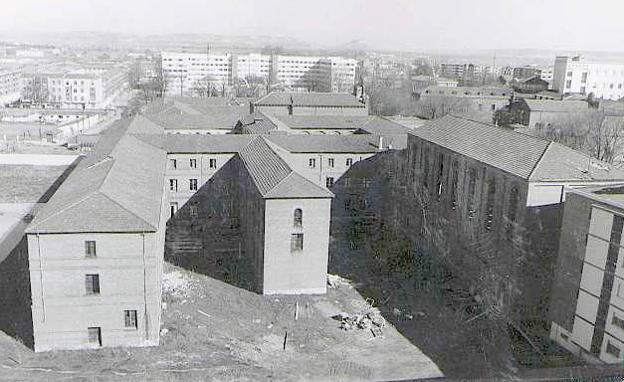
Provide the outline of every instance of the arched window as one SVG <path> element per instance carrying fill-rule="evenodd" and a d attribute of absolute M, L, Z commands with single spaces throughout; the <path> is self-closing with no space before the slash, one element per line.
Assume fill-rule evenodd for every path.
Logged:
<path fill-rule="evenodd" d="M 303 216 L 302 209 L 298 208 L 294 210 L 293 218 L 293 222 L 295 227 L 301 227 L 302 225 L 302 220 Z"/>

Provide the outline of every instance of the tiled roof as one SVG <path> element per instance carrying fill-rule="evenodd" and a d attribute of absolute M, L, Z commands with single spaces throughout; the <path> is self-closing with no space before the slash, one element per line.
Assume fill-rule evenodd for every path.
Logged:
<path fill-rule="evenodd" d="M 272 135 L 266 135 L 266 139 L 291 152 L 300 153 L 372 153 L 376 152 L 376 148 L 370 144 L 370 139 L 362 135 Z"/>
<path fill-rule="evenodd" d="M 588 103 L 585 101 L 569 101 L 547 100 L 525 99 L 524 100 L 531 111 L 552 112 L 582 112 L 588 110 Z"/>
<path fill-rule="evenodd" d="M 136 135 L 141 140 L 155 146 L 163 150 L 168 153 L 237 153 L 251 141 L 254 137 L 251 135 L 206 135 L 184 134 L 166 134 L 162 135 Z"/>
<path fill-rule="evenodd" d="M 272 120 L 260 112 L 257 111 L 252 114 L 246 115 L 240 119 L 241 127 L 241 132 L 244 134 L 264 134 L 277 129 L 276 125 L 272 121 Z"/>
<path fill-rule="evenodd" d="M 286 106 L 292 104 L 295 106 L 310 106 L 317 107 L 321 106 L 336 107 L 354 107 L 363 108 L 366 106 L 359 102 L 355 96 L 347 93 L 288 93 L 272 92 L 254 102 L 255 105 L 260 106 Z"/>
<path fill-rule="evenodd" d="M 391 134 L 407 134 L 411 129 L 403 125 L 393 121 L 380 117 L 371 117 L 366 123 L 359 128 L 361 130 L 370 134 L 376 134 L 380 135 Z"/>
<path fill-rule="evenodd" d="M 44 207 L 36 214 L 35 218 L 27 230 L 28 233 L 67 233 L 90 232 L 136 232 L 155 231 L 159 225 L 160 217 L 163 178 L 166 155 L 164 151 L 158 149 L 126 133 L 128 123 L 110 129 L 99 141 L 94 154 L 81 162 Z"/>
<path fill-rule="evenodd" d="M 213 108 L 210 113 L 204 114 L 182 114 L 170 112 L 171 113 L 161 113 L 153 115 L 148 115 L 147 118 L 158 125 L 162 126 L 165 130 L 172 129 L 178 130 L 187 129 L 193 130 L 196 129 L 232 129 L 241 118 L 249 112 L 243 108 L 219 107 L 221 108 Z"/>
<path fill-rule="evenodd" d="M 432 121 L 417 129 L 413 130 L 410 134 L 465 156 L 471 158 L 527 180 L 543 181 L 548 180 L 591 180 L 624 179 L 624 173 L 610 166 L 594 160 L 590 160 L 588 156 L 559 144 L 492 125 L 473 121 L 450 115 Z"/>
<path fill-rule="evenodd" d="M 286 125 L 289 129 L 335 129 L 339 130 L 348 129 L 354 130 L 366 124 L 376 117 L 366 116 L 316 115 L 303 116 L 295 115 L 287 115 L 285 116 L 275 116 L 278 120 Z"/>
<path fill-rule="evenodd" d="M 265 198 L 269 199 L 274 198 L 330 198 L 334 196 L 330 191 L 317 185 L 294 172 L 278 154 L 276 154 L 262 137 L 256 137 L 247 146 L 242 149 L 238 155 L 261 195 Z"/>

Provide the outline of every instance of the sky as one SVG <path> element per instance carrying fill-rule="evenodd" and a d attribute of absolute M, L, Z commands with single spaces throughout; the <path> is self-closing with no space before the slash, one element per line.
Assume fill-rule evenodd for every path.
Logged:
<path fill-rule="evenodd" d="M 196 33 L 231 35 L 260 35 L 292 38 L 323 46 L 332 46 L 356 40 L 376 49 L 406 50 L 529 49 L 624 51 L 624 0 L 307 0 L 17 0 L 0 0 L 0 33 L 98 31 L 143 34 Z"/>

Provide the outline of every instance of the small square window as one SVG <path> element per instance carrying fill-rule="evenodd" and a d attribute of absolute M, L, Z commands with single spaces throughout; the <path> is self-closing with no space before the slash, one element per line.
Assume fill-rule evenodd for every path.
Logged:
<path fill-rule="evenodd" d="M 197 179 L 189 179 L 189 187 L 191 191 L 195 191 L 199 188 L 198 187 Z"/>
<path fill-rule="evenodd" d="M 217 160 L 215 159 L 209 159 L 209 167 L 212 168 L 216 168 L 217 166 Z"/>
<path fill-rule="evenodd" d="M 125 310 L 124 313 L 125 323 L 125 327 L 128 328 L 132 328 L 136 329 L 138 327 L 137 320 L 137 311 L 135 310 Z"/>
<path fill-rule="evenodd" d="M 334 158 L 328 158 L 328 165 L 330 168 L 334 168 Z"/>
<path fill-rule="evenodd" d="M 88 257 L 96 257 L 96 242 L 94 241 L 85 241 L 85 256 Z"/>
<path fill-rule="evenodd" d="M 316 162 L 315 158 L 310 158 L 308 163 L 310 168 L 315 168 L 316 166 Z"/>
<path fill-rule="evenodd" d="M 613 345 L 610 341 L 607 341 L 607 343 L 605 351 L 606 353 L 618 358 L 620 357 L 620 350 L 617 346 Z"/>
<path fill-rule="evenodd" d="M 197 167 L 197 163 L 196 159 L 190 159 L 190 166 L 191 168 L 195 168 Z"/>
<path fill-rule="evenodd" d="M 347 158 L 346 161 L 346 166 L 351 166 L 353 163 L 353 159 L 351 158 Z"/>
<path fill-rule="evenodd" d="M 332 177 L 326 177 L 326 187 L 328 188 L 332 188 L 334 183 L 334 178 Z"/>
<path fill-rule="evenodd" d="M 176 169 L 177 167 L 177 160 L 175 159 L 170 159 L 170 168 L 172 169 Z"/>
<path fill-rule="evenodd" d="M 170 191 L 177 191 L 177 179 L 170 179 Z"/>
<path fill-rule="evenodd" d="M 198 215 L 198 210 L 197 205 L 193 204 L 192 203 L 189 207 L 189 215 L 192 217 L 197 217 Z"/>

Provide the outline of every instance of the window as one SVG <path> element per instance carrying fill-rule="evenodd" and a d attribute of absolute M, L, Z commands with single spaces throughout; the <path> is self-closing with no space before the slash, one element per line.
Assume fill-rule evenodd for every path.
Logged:
<path fill-rule="evenodd" d="M 291 252 L 298 252 L 303 250 L 303 234 L 301 233 L 297 233 L 295 234 L 291 234 Z"/>
<path fill-rule="evenodd" d="M 88 274 L 85 276 L 85 280 L 86 294 L 89 295 L 100 294 L 100 290 L 99 275 L 97 274 Z"/>
<path fill-rule="evenodd" d="M 217 160 L 215 159 L 209 159 L 209 168 L 217 168 Z"/>
<path fill-rule="evenodd" d="M 509 204 L 508 217 L 511 222 L 515 222 L 516 220 L 517 214 L 517 210 L 519 199 L 519 194 L 517 186 L 513 186 L 510 191 Z"/>
<path fill-rule="evenodd" d="M 494 214 L 494 202 L 496 190 L 496 183 L 495 178 L 489 178 L 487 186 L 487 193 L 486 208 L 485 215 L 484 228 L 489 231 L 491 231 Z"/>
<path fill-rule="evenodd" d="M 472 169 L 471 168 L 469 172 L 468 195 L 468 218 L 471 219 L 474 215 L 475 210 L 474 207 L 474 201 L 476 186 L 476 170 Z"/>
<path fill-rule="evenodd" d="M 612 318 L 612 323 L 615 327 L 616 326 L 621 329 L 624 329 L 624 319 L 618 317 L 614 314 Z"/>
<path fill-rule="evenodd" d="M 176 169 L 177 167 L 177 160 L 175 159 L 170 159 L 169 164 L 170 162 L 170 168 L 172 169 Z"/>
<path fill-rule="evenodd" d="M 189 179 L 189 187 L 191 191 L 196 191 L 198 186 L 197 181 L 197 179 Z"/>
<path fill-rule="evenodd" d="M 135 310 L 125 310 L 124 312 L 125 326 L 127 328 L 132 328 L 136 329 L 138 328 L 137 321 L 137 311 Z"/>
<path fill-rule="evenodd" d="M 89 343 L 96 344 L 99 346 L 102 346 L 101 328 L 99 327 L 89 327 L 88 330 L 88 339 Z"/>
<path fill-rule="evenodd" d="M 581 83 L 585 84 L 587 81 L 588 74 L 587 72 L 583 72 L 582 75 L 581 79 Z"/>
<path fill-rule="evenodd" d="M 294 210 L 293 217 L 293 225 L 296 227 L 301 227 L 302 225 L 302 209 L 298 208 Z"/>
<path fill-rule="evenodd" d="M 178 203 L 176 202 L 171 202 L 170 205 L 170 217 L 173 217 L 177 211 L 178 209 Z"/>
<path fill-rule="evenodd" d="M 568 73 L 567 71 L 567 76 L 570 77 L 572 77 L 573 73 L 574 72 L 570 71 Z"/>
<path fill-rule="evenodd" d="M 316 162 L 315 158 L 310 158 L 308 164 L 310 168 L 315 168 L 316 166 Z"/>
<path fill-rule="evenodd" d="M 85 241 L 85 256 L 88 257 L 96 257 L 96 242 L 94 241 Z"/>
<path fill-rule="evenodd" d="M 607 343 L 605 351 L 606 353 L 611 355 L 617 358 L 619 358 L 620 354 L 620 350 L 617 346 L 613 345 L 610 341 L 607 340 Z"/>
<path fill-rule="evenodd" d="M 189 205 L 189 213 L 191 217 L 197 217 L 198 215 L 197 205 L 193 204 L 191 205 Z"/>
<path fill-rule="evenodd" d="M 571 87 L 572 80 L 571 82 L 571 80 L 567 80 L 566 83 L 566 89 L 570 89 Z"/>
<path fill-rule="evenodd" d="M 333 187 L 334 182 L 334 178 L 332 177 L 326 177 L 326 187 L 329 188 Z"/>
<path fill-rule="evenodd" d="M 170 191 L 177 191 L 177 179 L 170 179 Z"/>
<path fill-rule="evenodd" d="M 334 168 L 334 158 L 328 158 L 328 165 L 330 168 Z"/>
<path fill-rule="evenodd" d="M 190 159 L 190 168 L 195 168 L 197 167 L 197 163 L 196 159 Z"/>
<path fill-rule="evenodd" d="M 347 158 L 346 161 L 346 166 L 348 167 L 352 165 L 353 163 L 353 159 L 351 158 Z"/>

